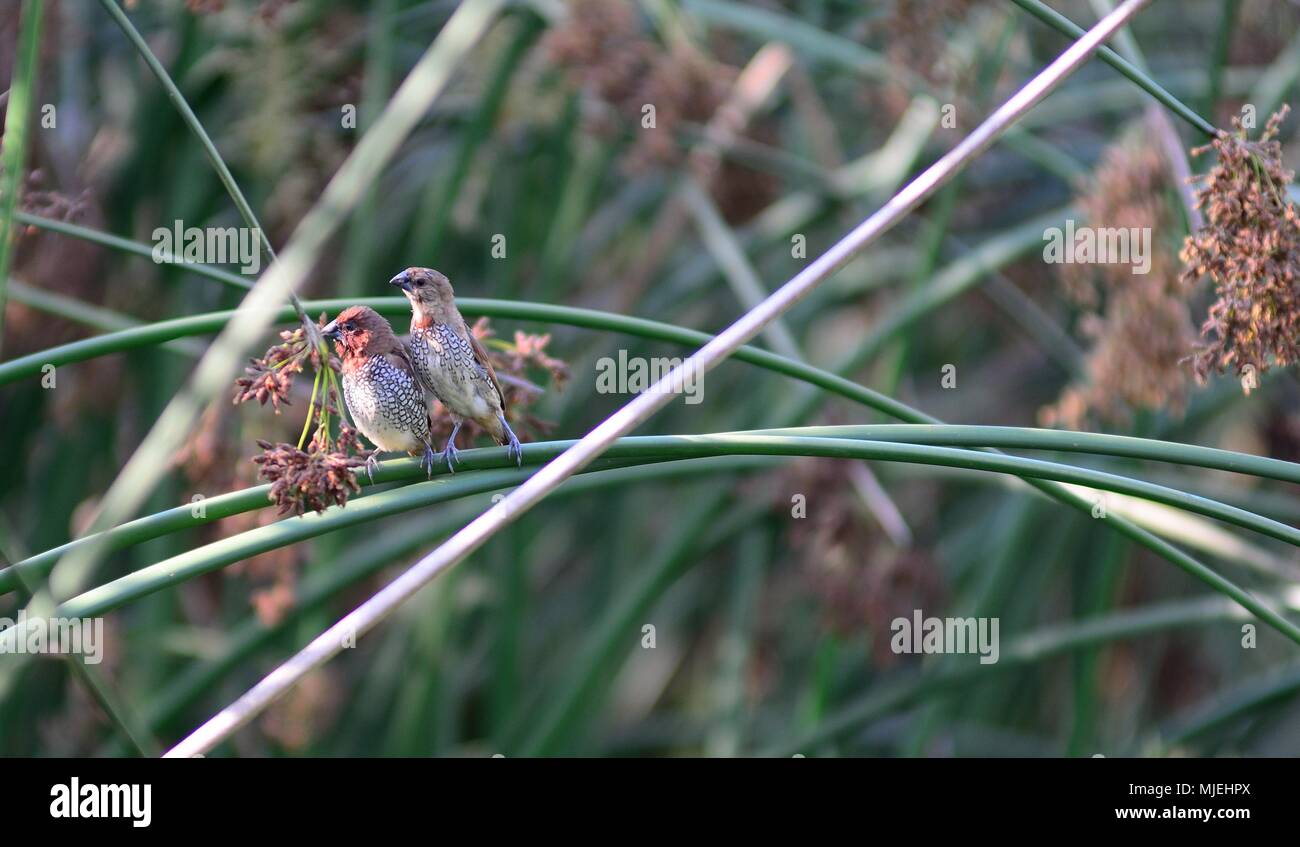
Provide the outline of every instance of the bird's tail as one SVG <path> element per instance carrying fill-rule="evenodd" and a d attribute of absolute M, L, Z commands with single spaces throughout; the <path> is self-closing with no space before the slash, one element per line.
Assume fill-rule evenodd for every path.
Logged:
<path fill-rule="evenodd" d="M 500 417 L 491 417 L 480 422 L 485 430 L 493 439 L 497 445 L 504 446 L 510 443 L 510 437 L 508 427 Z"/>

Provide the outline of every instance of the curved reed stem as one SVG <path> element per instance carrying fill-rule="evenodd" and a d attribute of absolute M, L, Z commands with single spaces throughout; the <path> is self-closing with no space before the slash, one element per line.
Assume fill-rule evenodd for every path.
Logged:
<path fill-rule="evenodd" d="M 735 455 L 802 456 L 876 460 L 938 465 L 1071 483 L 1143 498 L 1219 519 L 1300 546 L 1300 530 L 1245 510 L 1178 490 L 1114 474 L 1035 459 L 940 446 L 819 437 L 736 433 L 706 436 L 649 436 L 622 439 L 605 453 L 604 460 L 632 463 Z M 503 448 L 468 452 L 466 468 L 483 467 L 478 473 L 463 473 L 352 500 L 347 506 L 263 526 L 172 557 L 74 597 L 59 606 L 57 612 L 64 617 L 88 617 L 102 614 L 140 597 L 260 553 L 346 527 L 469 494 L 492 490 L 529 479 L 532 471 L 487 468 L 510 464 Z M 1300 629 L 1233 583 L 1201 566 L 1187 569 L 1300 644 Z M 550 460 L 571 448 L 575 441 L 524 445 L 524 458 L 530 465 Z M 415 460 L 401 460 L 408 474 L 418 469 Z"/>
<path fill-rule="evenodd" d="M 1211 469 L 1300 484 L 1300 464 L 1214 448 L 1126 436 L 998 426 L 883 424 L 879 425 L 781 428 L 722 433 L 715 435 L 818 437 L 970 448 L 996 448 L 1077 453 L 1169 463 Z M 202 515 L 196 515 L 191 504 L 179 506 L 117 526 L 104 534 L 108 551 L 118 551 L 163 536 L 268 506 L 269 485 L 261 485 L 206 498 Z M 0 570 L 0 594 L 15 590 L 19 575 L 45 576 L 60 556 L 90 540 L 82 538 L 37 554 Z M 381 462 L 376 471 L 375 484 L 416 481 L 424 476 L 416 463 L 406 459 Z M 464 450 L 467 469 L 500 467 L 506 465 L 502 448 Z M 531 465 L 547 461 L 575 442 L 571 441 L 530 443 L 525 449 L 525 463 Z M 634 445 L 672 444 L 676 442 L 641 438 L 621 438 L 618 449 L 629 448 L 627 455 L 640 455 Z M 670 439 L 707 439 L 712 436 L 665 436 Z M 372 484 L 364 475 L 357 480 L 365 488 Z"/>

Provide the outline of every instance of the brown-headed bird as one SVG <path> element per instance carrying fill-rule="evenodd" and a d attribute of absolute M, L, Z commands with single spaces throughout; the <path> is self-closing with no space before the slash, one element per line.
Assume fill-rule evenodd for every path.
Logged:
<path fill-rule="evenodd" d="M 504 393 L 485 350 L 470 331 L 455 304 L 453 290 L 447 277 L 433 269 L 412 267 L 395 276 L 389 283 L 401 288 L 413 308 L 410 327 L 412 363 L 423 382 L 453 417 L 454 426 L 444 451 L 450 469 L 456 461 L 455 439 L 464 420 L 472 420 L 486 431 L 498 445 L 508 446 L 508 455 L 522 465 L 522 449 L 505 416 Z"/>
<path fill-rule="evenodd" d="M 321 329 L 323 335 L 334 340 L 342 362 L 342 382 L 347 408 L 361 433 L 384 452 L 404 451 L 413 456 L 422 457 L 422 465 L 431 476 L 435 454 L 430 442 L 430 418 L 425 399 L 426 389 L 413 366 L 407 350 L 393 332 L 389 322 L 368 306 L 351 306 L 340 313 L 336 319 Z M 376 457 L 372 454 L 365 465 L 372 481 Z"/>

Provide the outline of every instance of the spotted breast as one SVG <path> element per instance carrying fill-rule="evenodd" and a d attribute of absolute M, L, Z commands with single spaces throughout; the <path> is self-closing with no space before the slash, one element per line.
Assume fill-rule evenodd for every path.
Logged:
<path fill-rule="evenodd" d="M 501 412 L 502 404 L 499 393 L 487 370 L 476 358 L 469 342 L 446 324 L 434 324 L 426 328 L 413 328 L 411 348 L 413 364 L 423 381 L 453 415 L 475 419 L 494 416 Z"/>
<path fill-rule="evenodd" d="M 342 380 L 347 408 L 358 428 L 365 436 L 382 450 L 417 452 L 422 451 L 429 434 L 429 421 L 422 390 L 410 374 L 395 365 L 382 355 L 372 356 L 362 367 L 350 372 L 345 369 Z"/>

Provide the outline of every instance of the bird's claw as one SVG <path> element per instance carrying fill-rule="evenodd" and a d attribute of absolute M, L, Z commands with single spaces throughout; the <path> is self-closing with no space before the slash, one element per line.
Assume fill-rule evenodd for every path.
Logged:
<path fill-rule="evenodd" d="M 461 427 L 462 422 L 456 419 L 447 440 L 444 452 L 449 473 L 455 473 L 455 467 L 459 462 L 457 449 L 455 447 L 455 441 Z"/>
<path fill-rule="evenodd" d="M 522 448 L 518 439 L 510 427 L 504 415 L 500 415 L 499 419 L 508 440 L 507 453 L 509 458 L 513 459 L 517 467 L 522 467 Z"/>
<path fill-rule="evenodd" d="M 378 465 L 378 450 L 370 454 L 367 459 L 364 466 L 368 477 L 371 484 L 374 484 L 374 471 Z"/>
<path fill-rule="evenodd" d="M 426 444 L 424 453 L 421 461 L 421 465 L 426 471 L 427 478 L 431 478 L 435 461 L 437 456 L 430 445 Z"/>

